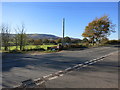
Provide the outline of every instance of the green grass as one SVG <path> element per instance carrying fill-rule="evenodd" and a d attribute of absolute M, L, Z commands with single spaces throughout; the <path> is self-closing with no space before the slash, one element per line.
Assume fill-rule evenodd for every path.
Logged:
<path fill-rule="evenodd" d="M 51 47 L 56 46 L 58 45 L 29 45 L 25 46 L 25 49 L 33 49 L 38 48 L 42 48 L 46 50 L 47 50 L 47 47 Z M 11 46 L 10 45 L 9 50 L 15 50 L 16 48 L 16 46 Z M 4 47 L 2 47 L 2 50 L 4 50 Z M 19 46 L 17 49 L 20 50 Z"/>

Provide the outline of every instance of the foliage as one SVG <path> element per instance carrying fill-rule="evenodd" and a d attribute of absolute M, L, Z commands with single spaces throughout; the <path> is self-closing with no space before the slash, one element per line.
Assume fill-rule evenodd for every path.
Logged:
<path fill-rule="evenodd" d="M 105 43 L 107 44 L 114 44 L 112 45 L 116 44 L 119 44 L 120 46 L 120 40 L 110 40 Z"/>
<path fill-rule="evenodd" d="M 31 50 L 29 49 L 33 50 L 31 49 L 36 49 L 37 47 L 42 48 L 46 50 L 47 50 L 47 47 L 51 47 L 56 46 L 58 45 L 26 45 L 24 49 Z M 10 50 L 16 50 L 16 46 L 9 46 Z M 20 50 L 20 46 L 18 46 L 18 50 Z M 5 47 L 2 47 L 2 51 L 4 48 Z"/>
<path fill-rule="evenodd" d="M 114 27 L 115 27 L 114 23 L 113 25 L 109 18 L 109 17 L 105 15 L 99 18 L 97 18 L 88 24 L 88 26 L 86 26 L 85 31 L 82 35 L 83 37 L 87 37 L 92 40 L 93 43 L 94 41 L 97 42 L 98 42 L 103 38 L 108 37 L 106 36 L 110 35 L 111 32 L 115 32 Z"/>
<path fill-rule="evenodd" d="M 4 48 L 5 51 L 7 51 L 9 46 L 10 38 L 10 27 L 9 29 L 8 25 L 2 24 L 1 29 L 1 39 L 2 43 L 1 44 Z"/>
<path fill-rule="evenodd" d="M 49 43 L 54 44 L 56 44 L 55 40 L 50 40 Z"/>
<path fill-rule="evenodd" d="M 73 44 L 69 46 L 72 48 L 86 48 L 86 46 L 84 45 Z"/>
<path fill-rule="evenodd" d="M 104 44 L 108 42 L 110 40 L 107 38 L 102 38 L 101 41 L 102 44 Z"/>
<path fill-rule="evenodd" d="M 47 39 L 43 39 L 43 43 L 47 44 L 48 42 L 49 44 L 49 40 Z"/>
<path fill-rule="evenodd" d="M 34 44 L 34 39 L 28 39 L 28 44 Z"/>
<path fill-rule="evenodd" d="M 64 40 L 65 43 L 70 43 L 71 41 L 72 40 L 68 37 L 65 37 Z"/>
<path fill-rule="evenodd" d="M 82 43 L 88 42 L 88 39 L 87 38 L 83 38 Z"/>
<path fill-rule="evenodd" d="M 62 38 L 58 38 L 56 41 L 56 43 L 62 43 Z"/>
<path fill-rule="evenodd" d="M 81 43 L 82 40 L 80 39 L 72 39 L 71 42 L 74 43 Z"/>
<path fill-rule="evenodd" d="M 26 33 L 25 32 L 25 27 L 23 23 L 20 28 L 19 26 L 16 30 L 15 28 L 16 33 L 15 37 L 16 47 L 17 50 L 18 46 L 20 47 L 20 50 L 24 50 L 26 45 L 27 45 L 27 38 L 28 38 Z"/>
<path fill-rule="evenodd" d="M 34 45 L 42 45 L 42 39 L 40 39 L 32 41 L 34 42 Z"/>

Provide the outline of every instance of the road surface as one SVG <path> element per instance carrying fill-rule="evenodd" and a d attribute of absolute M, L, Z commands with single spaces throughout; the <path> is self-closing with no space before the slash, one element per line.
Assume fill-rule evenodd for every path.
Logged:
<path fill-rule="evenodd" d="M 20 84 L 22 80 L 23 81 L 31 78 L 33 79 L 41 77 L 55 72 L 61 70 L 63 70 L 69 67 L 73 66 L 77 64 L 83 63 L 86 61 L 103 56 L 112 52 L 118 51 L 118 47 L 110 46 L 106 46 L 108 47 L 103 47 L 87 49 L 83 50 L 67 51 L 62 51 L 57 53 L 53 53 L 40 55 L 20 54 L 3 54 L 2 65 L 2 87 L 12 87 Z M 118 53 L 114 53 L 113 56 L 108 57 L 104 60 L 95 64 L 80 70 L 74 71 L 65 75 L 64 76 L 54 80 L 52 80 L 46 83 L 46 87 L 50 88 L 61 87 L 66 88 L 64 87 L 72 88 L 70 87 L 87 88 L 108 88 L 106 87 L 111 88 L 118 87 L 118 63 Z"/>

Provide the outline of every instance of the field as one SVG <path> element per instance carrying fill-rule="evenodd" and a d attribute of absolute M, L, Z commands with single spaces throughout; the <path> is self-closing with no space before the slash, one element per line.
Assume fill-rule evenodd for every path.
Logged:
<path fill-rule="evenodd" d="M 38 48 L 36 49 L 42 48 L 46 50 L 48 46 L 49 47 L 58 46 L 56 45 L 27 45 L 26 44 L 25 49 L 33 49 Z M 15 50 L 16 48 L 16 46 L 11 46 L 10 45 L 9 50 Z M 17 49 L 20 50 L 19 45 Z M 4 50 L 4 47 L 2 47 L 2 50 Z"/>

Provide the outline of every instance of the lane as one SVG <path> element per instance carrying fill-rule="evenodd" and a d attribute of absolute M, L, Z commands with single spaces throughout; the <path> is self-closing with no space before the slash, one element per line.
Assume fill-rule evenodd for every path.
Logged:
<path fill-rule="evenodd" d="M 4 54 L 2 55 L 4 59 L 3 61 L 3 65 L 5 63 L 9 63 L 13 62 L 11 63 L 21 61 L 21 60 L 17 58 L 21 58 L 21 57 L 26 59 L 29 58 L 27 59 L 34 57 L 34 55 L 32 56 L 28 55 L 30 54 L 23 55 L 19 54 Z M 87 49 L 87 51 L 87 52 L 86 51 L 86 50 L 78 50 L 80 51 L 77 51 L 81 53 L 82 51 L 82 53 L 88 53 L 95 52 L 99 50 L 99 51 L 103 51 L 105 49 L 106 50 L 112 48 L 110 47 L 98 47 L 100 48 L 95 48 Z M 9 57 L 14 57 L 14 58 L 10 60 Z M 49 55 L 55 55 L 53 54 L 46 54 Z M 42 57 L 47 55 L 45 54 L 46 55 L 42 55 Z M 74 51 L 71 51 L 72 54 Z M 15 55 L 15 57 L 13 56 Z M 36 54 L 35 56 L 37 56 Z M 70 54 L 70 51 L 69 52 Z M 62 51 L 62 53 L 63 53 L 63 52 Z M 39 54 L 39 56 L 40 56 L 40 55 Z"/>
<path fill-rule="evenodd" d="M 25 62 L 26 64 L 26 62 L 30 63 L 31 62 L 27 62 L 31 60 L 31 61 L 35 60 L 33 61 L 40 59 L 38 60 L 49 58 L 49 56 L 52 57 L 53 55 L 53 57 L 57 56 L 58 58 L 62 58 L 63 60 L 62 56 L 63 56 L 67 57 L 65 56 L 72 57 L 81 57 L 79 56 L 83 57 L 83 55 L 90 55 L 90 56 L 92 59 L 91 55 L 92 53 L 95 58 L 96 55 L 93 54 L 97 54 L 97 56 L 98 58 L 98 54 L 100 56 L 106 54 L 115 50 L 118 50 L 116 49 L 112 49 L 114 48 L 110 49 L 110 47 L 105 48 L 107 47 L 105 47 L 101 49 L 100 47 L 99 52 L 98 51 L 98 47 L 97 49 L 93 49 L 92 51 L 92 49 L 88 49 L 86 52 L 86 50 L 82 51 L 79 51 L 75 52 L 77 51 L 72 51 L 68 53 L 68 52 L 57 53 L 53 54 L 41 55 L 29 56 L 31 55 L 24 55 L 20 56 L 19 54 L 19 58 L 17 55 L 16 57 L 18 58 L 12 58 L 12 60 L 8 59 L 10 58 L 8 55 L 8 57 L 4 59 L 2 65 L 3 63 L 3 70 L 4 72 L 4 67 L 14 66 L 15 65 L 19 66 L 21 61 L 24 63 Z M 34 62 L 34 65 L 38 64 Z M 45 61 L 49 61 L 51 60 L 47 60 Z M 67 61 L 66 59 L 65 61 Z"/>
<path fill-rule="evenodd" d="M 44 76 L 57 71 L 60 70 L 62 70 L 68 67 L 72 66 L 76 64 L 86 62 L 84 61 L 90 60 L 94 58 L 96 58 L 104 55 L 117 50 L 117 48 L 113 47 L 98 47 L 100 48 L 95 48 L 83 50 L 77 51 L 64 51 L 62 52 L 43 55 L 32 55 L 16 54 L 10 54 L 4 55 L 3 60 L 3 87 L 11 87 L 18 84 L 22 81 L 31 78 L 36 78 Z"/>
<path fill-rule="evenodd" d="M 78 69 L 74 69 L 76 70 L 70 72 L 66 74 L 61 77 L 48 81 L 45 85 L 46 85 L 46 88 L 118 88 L 118 52 L 114 52 L 112 55 L 105 58 L 101 61 L 100 62 L 96 62 L 96 63 L 90 66 Z"/>

